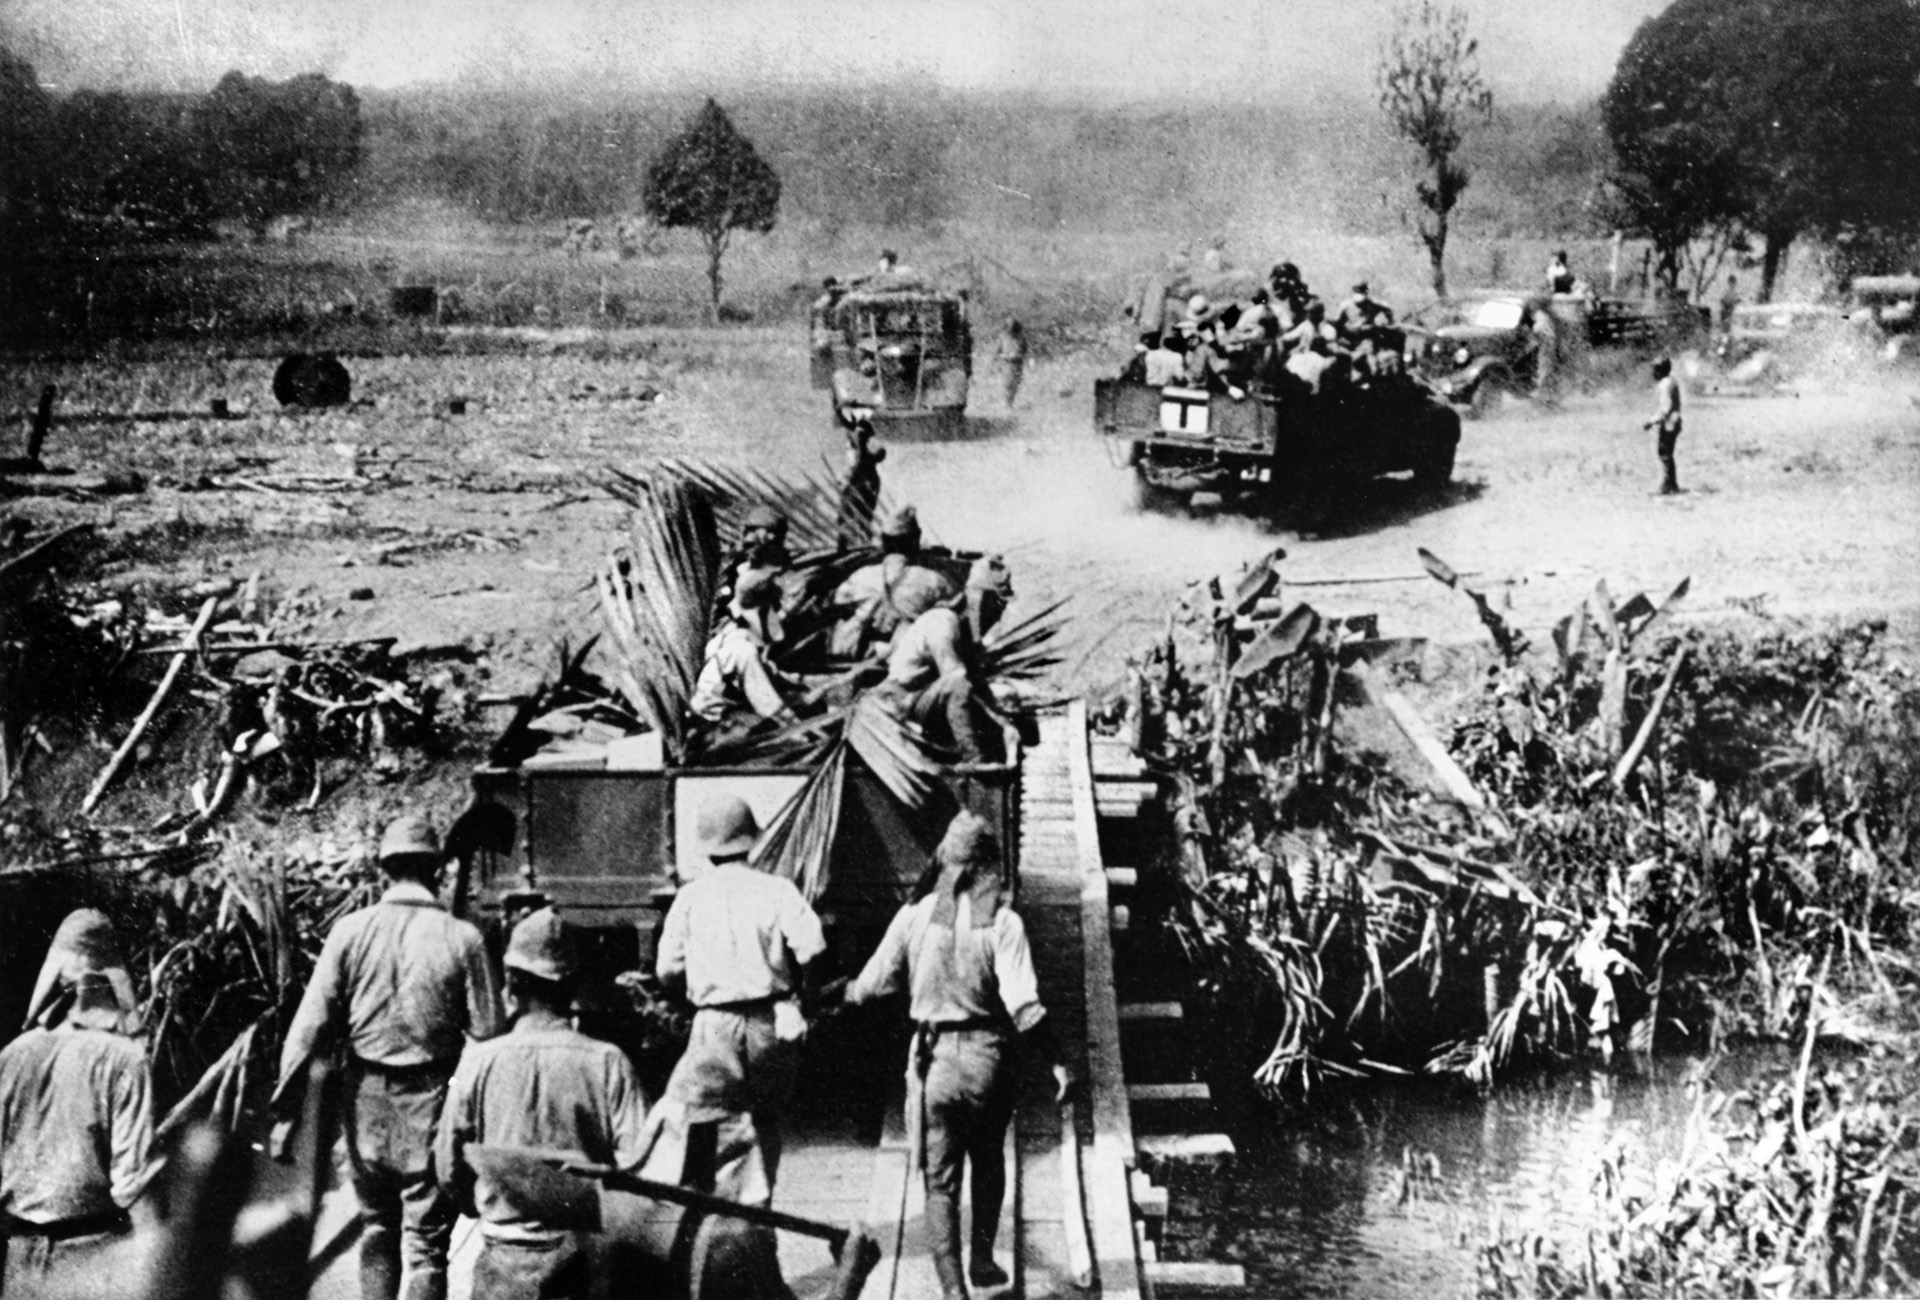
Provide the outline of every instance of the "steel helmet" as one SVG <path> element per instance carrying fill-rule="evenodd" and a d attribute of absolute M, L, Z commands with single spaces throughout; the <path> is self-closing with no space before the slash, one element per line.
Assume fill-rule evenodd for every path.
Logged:
<path fill-rule="evenodd" d="M 760 529 L 772 531 L 784 531 L 787 525 L 786 517 L 771 505 L 759 504 L 748 510 L 742 519 L 742 529 Z"/>
<path fill-rule="evenodd" d="M 572 979 L 578 969 L 573 941 L 565 924 L 551 906 L 529 913 L 514 927 L 503 960 L 505 969 L 516 970 L 552 983 L 564 983 Z"/>
<path fill-rule="evenodd" d="M 883 540 L 899 540 L 918 539 L 921 531 L 915 507 L 907 505 L 901 507 L 886 519 L 880 530 L 880 535 Z"/>
<path fill-rule="evenodd" d="M 1211 307 L 1210 301 L 1204 293 L 1195 293 L 1189 299 L 1186 306 L 1186 312 L 1188 317 L 1195 320 L 1205 319 Z"/>
<path fill-rule="evenodd" d="M 750 852 L 760 835 L 761 829 L 751 808 L 744 799 L 731 795 L 712 798 L 701 808 L 697 822 L 697 832 L 699 841 L 710 858 L 738 856 Z"/>

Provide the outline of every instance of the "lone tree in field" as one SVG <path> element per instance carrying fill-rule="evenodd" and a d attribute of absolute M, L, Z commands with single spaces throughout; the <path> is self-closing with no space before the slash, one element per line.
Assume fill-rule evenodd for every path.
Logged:
<path fill-rule="evenodd" d="M 712 316 L 718 318 L 722 287 L 721 261 L 735 229 L 764 233 L 772 229 L 777 219 L 781 188 L 779 177 L 734 126 L 725 111 L 711 98 L 681 133 L 669 141 L 648 167 L 644 199 L 645 211 L 662 227 L 691 227 L 699 232 L 707 250 Z"/>
<path fill-rule="evenodd" d="M 1432 0 L 1422 0 L 1418 6 L 1397 9 L 1394 28 L 1376 70 L 1380 106 L 1393 130 L 1420 150 L 1426 175 L 1415 184 L 1416 194 L 1426 213 L 1418 221 L 1418 232 L 1430 258 L 1435 296 L 1446 298 L 1445 258 L 1451 215 L 1470 178 L 1456 159 L 1471 121 L 1491 117 L 1493 97 L 1477 66 L 1477 40 L 1467 36 L 1467 14 L 1459 7 L 1441 7 Z"/>
<path fill-rule="evenodd" d="M 1640 26 L 1621 57 L 1604 101 L 1605 124 L 1620 165 L 1615 180 L 1631 218 L 1652 238 L 1670 286 L 1689 239 L 1718 219 L 1732 220 L 1764 242 L 1760 297 L 1770 297 L 1792 243 L 1807 235 L 1845 242 L 1920 229 L 1920 12 L 1907 0 L 1679 0 Z"/>

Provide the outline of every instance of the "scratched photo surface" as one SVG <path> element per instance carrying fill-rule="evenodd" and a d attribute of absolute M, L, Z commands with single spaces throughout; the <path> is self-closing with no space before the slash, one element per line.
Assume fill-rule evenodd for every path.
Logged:
<path fill-rule="evenodd" d="M 919 883 L 958 808 L 991 827 L 1002 885 L 969 907 L 1019 907 L 1070 1091 L 1063 1120 L 1043 1060 L 1020 1052 L 997 1257 L 1026 1296 L 1237 1286 L 1244 1295 L 1661 1294 L 1669 1284 L 1898 1292 L 1920 1262 L 1898 1230 L 1920 1180 L 1906 1147 L 1920 869 L 1909 847 L 1920 565 L 1920 15 L 1908 0 L 1357 0 L 1353 3 L 497 0 L 0 0 L 0 1033 L 27 1045 L 0 1059 L 0 1206 L 9 1295 L 360 1295 L 372 1239 L 351 1158 L 357 1011 L 301 1049 L 300 1012 L 330 932 L 383 897 L 382 832 L 415 815 L 435 837 L 428 901 L 477 926 L 496 983 L 517 919 L 554 904 L 579 952 L 575 1023 L 623 1049 L 645 1098 L 680 1097 L 701 978 L 659 980 L 662 918 L 711 864 L 708 804 L 743 799 L 760 867 L 793 880 L 826 935 L 816 961 L 786 950 L 809 1032 L 762 1178 L 776 1208 L 862 1237 L 777 1230 L 778 1267 L 799 1295 L 853 1294 L 844 1261 L 879 1243 L 862 1295 L 942 1294 L 906 998 L 838 1006 Z M 111 1238 L 91 1254 L 49 1234 L 34 1178 L 72 1151 L 32 1037 L 93 1017 L 136 1048 L 153 1126 L 70 1218 Z M 602 1181 L 588 1273 L 696 1291 L 673 1235 L 715 1213 L 708 1293 L 777 1291 L 740 1220 Z M 657 1121 L 641 1173 L 696 1184 L 701 1140 Z M 474 1216 L 451 1239 L 451 1295 L 490 1295 Z M 107 917 L 111 940 L 57 939 L 76 908 Z M 755 507 L 779 513 L 784 541 L 756 541 Z M 741 951 L 740 937 L 694 932 L 691 951 Z M 924 550 L 901 575 L 905 507 Z"/>

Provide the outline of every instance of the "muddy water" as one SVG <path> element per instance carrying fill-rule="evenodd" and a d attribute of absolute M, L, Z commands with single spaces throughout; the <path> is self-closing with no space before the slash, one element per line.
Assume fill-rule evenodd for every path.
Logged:
<path fill-rule="evenodd" d="M 1247 1123 L 1234 1133 L 1240 1152 L 1233 1167 L 1212 1175 L 1189 1171 L 1174 1175 L 1163 1258 L 1241 1263 L 1247 1272 L 1247 1297 L 1353 1297 L 1357 1300 L 1435 1300 L 1474 1294 L 1476 1249 L 1494 1218 L 1519 1230 L 1577 1243 L 1594 1214 L 1593 1185 L 1604 1155 L 1618 1147 L 1636 1164 L 1676 1158 L 1683 1141 L 1701 1063 L 1678 1057 L 1659 1060 L 1637 1075 L 1581 1070 L 1505 1085 L 1490 1095 L 1427 1085 L 1387 1086 L 1318 1099 L 1311 1116 L 1281 1125 Z M 1714 1087 L 1731 1089 L 1766 1060 L 1756 1056 L 1721 1057 L 1710 1075 Z M 1437 1160 L 1438 1180 L 1407 1176 L 1408 1165 L 1430 1167 Z"/>

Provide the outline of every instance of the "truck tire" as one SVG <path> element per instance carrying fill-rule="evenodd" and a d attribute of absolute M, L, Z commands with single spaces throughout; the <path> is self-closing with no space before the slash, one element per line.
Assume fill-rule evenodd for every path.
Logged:
<path fill-rule="evenodd" d="M 1420 466 L 1414 472 L 1414 482 L 1420 487 L 1434 489 L 1445 487 L 1451 480 L 1455 464 L 1457 450 L 1455 445 L 1436 442 L 1427 451 Z"/>
<path fill-rule="evenodd" d="M 1179 490 L 1163 487 L 1152 482 L 1137 466 L 1133 481 L 1133 502 L 1135 511 L 1143 513 L 1185 514 L 1190 504 L 1190 494 Z"/>
<path fill-rule="evenodd" d="M 1488 374 L 1476 385 L 1466 410 L 1468 417 L 1478 420 L 1488 419 L 1499 410 L 1505 395 L 1504 386 L 1497 374 Z"/>
<path fill-rule="evenodd" d="M 1421 487 L 1435 489 L 1443 487 L 1451 481 L 1455 466 L 1459 436 L 1459 415 L 1451 410 L 1440 410 L 1433 413 L 1419 462 L 1414 469 L 1414 482 Z"/>

